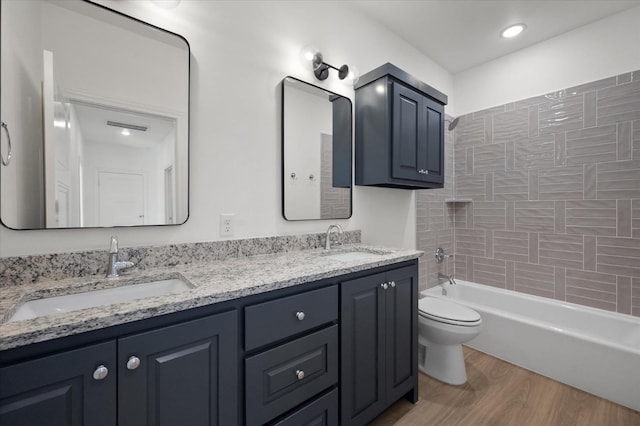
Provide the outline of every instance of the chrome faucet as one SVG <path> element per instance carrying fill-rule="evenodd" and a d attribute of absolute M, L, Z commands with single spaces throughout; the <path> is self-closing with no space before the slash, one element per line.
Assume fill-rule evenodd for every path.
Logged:
<path fill-rule="evenodd" d="M 435 253 L 435 257 L 436 263 L 440 264 L 444 262 L 446 259 L 454 257 L 453 253 L 450 255 L 445 252 L 441 247 L 437 248 L 437 249 Z"/>
<path fill-rule="evenodd" d="M 328 250 L 331 248 L 330 245 L 330 236 L 331 232 L 333 229 L 337 229 L 340 235 L 344 232 L 340 224 L 333 224 L 328 227 L 328 229 L 326 233 L 326 238 L 325 249 Z"/>
<path fill-rule="evenodd" d="M 440 273 L 438 273 L 438 280 L 443 279 L 447 279 L 451 286 L 452 285 L 456 285 L 455 279 L 453 277 Z"/>
<path fill-rule="evenodd" d="M 130 261 L 118 261 L 118 241 L 116 236 L 112 236 L 110 244 L 109 258 L 106 277 L 109 278 L 114 278 L 119 276 L 119 270 L 121 269 L 133 267 L 134 263 Z"/>

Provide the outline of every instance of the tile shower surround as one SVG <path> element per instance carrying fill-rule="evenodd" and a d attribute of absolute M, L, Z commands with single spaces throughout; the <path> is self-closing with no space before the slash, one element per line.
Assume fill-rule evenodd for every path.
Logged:
<path fill-rule="evenodd" d="M 446 144 L 447 151 L 453 151 L 454 189 L 445 187 L 442 195 L 420 191 L 418 195 L 418 249 L 426 251 L 425 261 L 435 243 L 456 254 L 447 266 L 458 278 L 493 286 L 632 315 L 640 317 L 640 70 L 484 110 L 463 116 L 454 132 L 455 140 Z M 426 262 L 427 280 L 421 284 L 430 287 L 436 285 L 438 266 L 430 260 Z M 471 198 L 471 203 L 443 203 L 443 198 Z"/>

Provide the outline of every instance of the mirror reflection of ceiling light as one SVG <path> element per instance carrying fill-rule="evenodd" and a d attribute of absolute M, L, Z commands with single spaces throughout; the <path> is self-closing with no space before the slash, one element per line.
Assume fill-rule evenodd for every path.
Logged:
<path fill-rule="evenodd" d="M 121 134 L 125 136 L 129 136 L 130 135 L 130 131 L 127 129 L 123 129 L 121 132 Z"/>
<path fill-rule="evenodd" d="M 526 27 L 526 25 L 521 23 L 513 25 L 512 25 L 503 30 L 500 34 L 502 38 L 511 38 L 516 36 L 523 32 Z"/>

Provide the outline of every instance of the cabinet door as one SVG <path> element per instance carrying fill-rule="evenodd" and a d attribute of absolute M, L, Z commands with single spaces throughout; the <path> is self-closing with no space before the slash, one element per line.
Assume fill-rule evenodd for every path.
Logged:
<path fill-rule="evenodd" d="M 423 117 L 423 96 L 416 92 L 397 83 L 393 83 L 393 94 L 392 145 L 391 150 L 392 156 L 391 173 L 393 178 L 400 179 L 423 180 L 425 175 L 418 173 L 418 159 L 426 157 L 425 151 L 425 121 Z"/>
<path fill-rule="evenodd" d="M 444 183 L 444 116 L 444 109 L 442 105 L 429 99 L 424 96 L 422 106 L 421 119 L 424 124 L 424 132 L 421 136 L 418 142 L 418 152 L 417 169 L 420 180 L 436 183 Z"/>
<path fill-rule="evenodd" d="M 118 352 L 119 371 L 118 378 L 118 425 L 123 426 L 134 426 L 151 425 L 162 426 L 178 425 L 201 426 L 237 424 L 238 380 L 237 372 L 238 360 L 238 324 L 237 311 L 223 313 L 119 339 Z M 135 363 L 128 363 L 133 357 L 139 358 L 139 365 L 134 369 Z"/>
<path fill-rule="evenodd" d="M 385 293 L 386 299 L 386 318 L 385 322 L 386 332 L 386 377 L 387 399 L 388 403 L 393 403 L 404 395 L 417 385 L 417 295 L 418 285 L 415 267 L 404 267 L 387 273 L 387 280 L 391 284 Z"/>
<path fill-rule="evenodd" d="M 361 278 L 343 282 L 341 289 L 341 424 L 348 425 L 366 424 L 385 408 L 385 387 L 384 360 L 385 344 L 384 340 L 385 292 L 380 285 L 385 282 L 385 273 L 381 273 Z"/>
<path fill-rule="evenodd" d="M 47 426 L 116 425 L 116 341 L 104 343 L 57 354 L 0 369 L 0 425 Z M 94 373 L 99 366 L 107 368 L 105 377 L 98 380 L 94 379 Z"/>

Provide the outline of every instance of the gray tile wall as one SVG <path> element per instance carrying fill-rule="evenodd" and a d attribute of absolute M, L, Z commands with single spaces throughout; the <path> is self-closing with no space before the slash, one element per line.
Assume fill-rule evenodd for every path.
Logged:
<path fill-rule="evenodd" d="M 333 145 L 332 138 L 327 135 L 323 135 L 321 143 L 321 162 L 320 193 L 321 219 L 344 218 L 349 218 L 351 207 L 351 190 L 348 188 L 338 188 L 333 186 Z"/>
<path fill-rule="evenodd" d="M 448 170 L 455 179 L 453 193 L 450 182 L 439 191 L 418 191 L 418 248 L 426 251 L 425 286 L 437 285 L 437 266 L 431 260 L 436 244 L 450 242 L 443 234 L 451 235 L 450 222 L 454 222 L 455 259 L 448 268 L 455 268 L 455 277 L 484 284 L 619 312 L 640 316 L 640 72 L 636 71 L 536 97 L 464 115 L 454 133 L 454 141 L 445 141 L 448 152 L 453 154 L 454 171 Z M 444 198 L 471 198 L 471 203 L 444 203 Z M 450 221 L 434 220 L 435 213 L 449 217 Z"/>
<path fill-rule="evenodd" d="M 454 257 L 443 264 L 436 264 L 434 255 L 437 248 L 442 247 L 448 253 L 454 253 L 454 221 L 461 220 L 456 218 L 460 211 L 458 203 L 447 203 L 446 200 L 453 198 L 454 191 L 453 184 L 453 133 L 446 130 L 448 122 L 445 126 L 445 184 L 443 189 L 416 190 L 416 195 L 417 249 L 426 252 L 419 259 L 420 290 L 436 285 L 438 272 L 454 275 Z M 461 133 L 463 140 L 462 144 L 474 145 L 474 139 L 478 137 L 468 126 L 466 133 Z M 479 127 L 482 132 L 484 127 Z M 482 187 L 484 191 L 484 181 Z"/>

